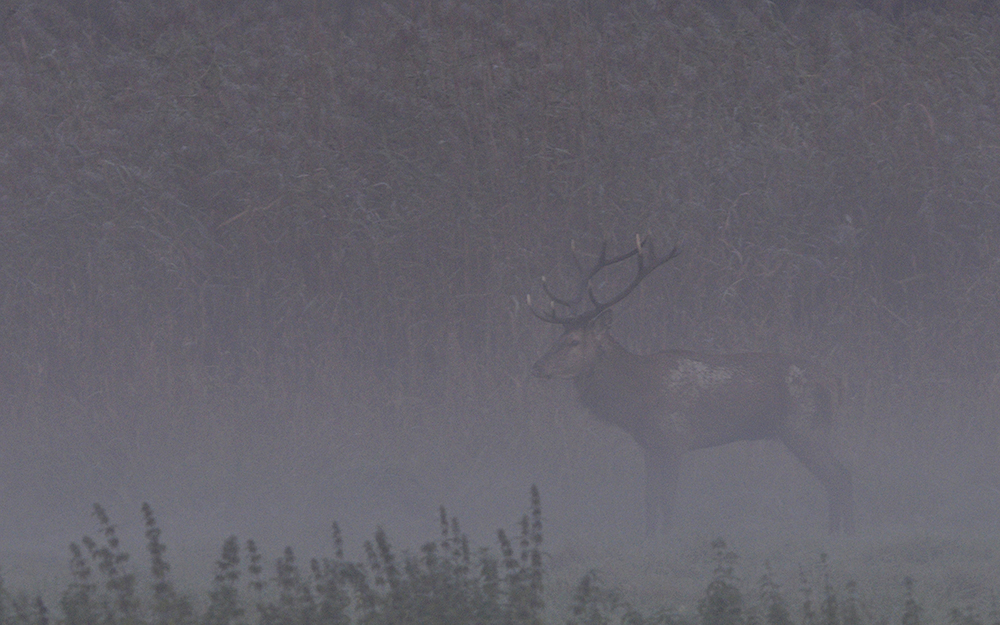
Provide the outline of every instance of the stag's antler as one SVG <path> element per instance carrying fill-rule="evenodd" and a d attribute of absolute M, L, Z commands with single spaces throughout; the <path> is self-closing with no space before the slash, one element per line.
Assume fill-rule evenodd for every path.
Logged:
<path fill-rule="evenodd" d="M 658 267 L 678 255 L 679 251 L 676 245 L 666 257 L 657 258 L 651 241 L 636 234 L 636 248 L 610 259 L 607 258 L 607 240 L 602 242 L 597 261 L 591 269 L 585 270 L 574 248 L 571 244 L 572 257 L 581 277 L 576 293 L 572 298 L 561 298 L 553 294 L 544 278 L 542 280 L 543 290 L 553 303 L 547 312 L 539 312 L 531 304 L 530 294 L 527 300 L 529 308 L 534 315 L 545 322 L 563 325 L 574 325 L 587 322 L 595 318 L 604 311 L 621 301 L 631 293 L 643 279 Z M 637 274 L 631 283 L 622 291 L 607 302 L 599 302 L 593 293 L 592 279 L 603 269 L 633 257 L 637 256 Z M 555 311 L 556 303 L 571 310 L 581 305 L 585 292 L 594 309 L 585 312 L 565 315 L 558 315 Z"/>

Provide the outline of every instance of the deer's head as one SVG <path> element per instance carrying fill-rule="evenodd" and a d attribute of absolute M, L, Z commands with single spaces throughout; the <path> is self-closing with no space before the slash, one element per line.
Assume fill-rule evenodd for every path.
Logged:
<path fill-rule="evenodd" d="M 601 352 L 601 343 L 612 322 L 612 312 L 608 310 L 594 319 L 587 320 L 575 325 L 567 325 L 563 333 L 549 351 L 535 362 L 532 368 L 534 375 L 543 378 L 571 379 L 590 371 Z"/>
<path fill-rule="evenodd" d="M 665 257 L 657 258 L 651 242 L 636 236 L 636 248 L 610 259 L 606 256 L 607 242 L 603 242 L 596 263 L 586 270 L 574 250 L 572 256 L 581 277 L 574 295 L 569 298 L 562 298 L 553 294 L 543 277 L 543 289 L 551 301 L 548 311 L 540 312 L 533 307 L 529 295 L 528 304 L 533 314 L 545 322 L 560 325 L 564 328 L 564 332 L 548 352 L 533 365 L 533 372 L 537 377 L 571 379 L 590 371 L 601 354 L 602 346 L 612 321 L 612 307 L 630 294 L 648 274 L 680 253 L 675 246 Z M 592 280 L 601 270 L 633 257 L 637 257 L 637 270 L 635 278 L 627 287 L 606 302 L 599 302 L 593 292 Z M 566 309 L 567 313 L 559 314 L 556 310 L 557 306 Z M 583 311 L 585 296 L 589 308 Z"/>

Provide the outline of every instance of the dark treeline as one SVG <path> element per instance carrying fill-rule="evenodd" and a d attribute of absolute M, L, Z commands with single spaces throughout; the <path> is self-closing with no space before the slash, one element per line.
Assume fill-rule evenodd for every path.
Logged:
<path fill-rule="evenodd" d="M 874 431 L 899 438 L 929 423 L 986 440 L 995 435 L 1000 233 L 1000 122 L 997 111 L 1000 27 L 994 6 L 976 2 L 866 8 L 845 2 L 728 2 L 720 9 L 693 2 L 456 1 L 452 2 L 64 2 L 24 0 L 6 5 L 0 36 L 0 411 L 7 438 L 0 465 L 24 489 L 57 475 L 67 490 L 91 481 L 141 493 L 142 476 L 191 469 L 190 486 L 251 496 L 243 479 L 255 453 L 277 458 L 286 424 L 297 424 L 288 457 L 303 457 L 321 423 L 354 422 L 386 446 L 392 431 L 419 432 L 456 443 L 448 458 L 454 467 L 512 437 L 519 424 L 547 424 L 557 412 L 524 380 L 550 335 L 525 309 L 524 295 L 539 292 L 539 277 L 563 278 L 571 240 L 588 254 L 605 238 L 617 249 L 643 232 L 683 253 L 623 305 L 617 332 L 638 351 L 670 346 L 715 351 L 772 350 L 814 359 L 845 377 L 850 400 L 840 426 L 867 445 Z M 199 470 L 199 454 L 225 464 L 226 471 Z"/>

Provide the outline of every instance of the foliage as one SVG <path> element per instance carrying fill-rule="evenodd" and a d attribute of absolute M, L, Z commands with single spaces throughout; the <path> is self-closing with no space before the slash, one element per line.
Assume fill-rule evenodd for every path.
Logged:
<path fill-rule="evenodd" d="M 737 586 L 737 580 L 734 575 L 734 569 L 737 559 L 736 553 L 728 550 L 725 543 L 722 539 L 716 539 L 711 546 L 715 563 L 712 579 L 707 588 L 705 597 L 699 602 L 698 609 L 703 625 L 739 625 L 744 621 L 743 603 L 743 597 Z"/>
<path fill-rule="evenodd" d="M 456 518 L 440 510 L 440 538 L 424 544 L 417 552 L 395 551 L 381 527 L 364 546 L 367 563 L 346 560 L 338 525 L 332 525 L 333 557 L 312 558 L 305 568 L 287 546 L 266 575 L 256 543 L 247 540 L 243 549 L 234 535 L 224 541 L 206 602 L 177 593 L 170 577 L 165 545 L 150 506 L 143 506 L 150 565 L 149 593 L 136 588 L 136 575 L 127 569 L 130 559 L 116 539 L 116 529 L 99 505 L 94 508 L 103 542 L 84 537 L 86 552 L 77 544 L 70 545 L 72 582 L 60 598 L 61 617 L 52 616 L 41 597 L 10 594 L 0 580 L 0 625 L 96 624 L 327 625 L 418 623 L 432 625 L 541 625 L 557 616 L 545 610 L 541 504 L 537 488 L 532 487 L 530 511 L 521 520 L 519 537 L 513 542 L 498 530 L 499 556 L 486 548 L 472 549 Z M 822 585 L 819 612 L 812 604 L 812 583 L 803 571 L 802 619 L 795 620 L 768 566 L 758 585 L 759 602 L 749 603 L 736 575 L 737 555 L 720 538 L 711 543 L 711 577 L 698 604 L 696 620 L 663 606 L 647 614 L 630 603 L 621 590 L 607 585 L 599 571 L 591 570 L 578 581 L 570 605 L 566 625 L 785 625 L 819 623 L 826 625 L 880 625 L 889 621 L 882 617 L 863 617 L 857 608 L 857 585 L 849 581 L 842 600 L 832 584 L 827 557 L 821 553 L 818 570 Z M 912 578 L 905 578 L 902 589 L 902 625 L 918 625 L 923 621 Z M 973 607 L 951 609 L 951 622 L 957 625 L 978 625 L 995 622 L 995 606 L 988 621 L 981 618 Z"/>
<path fill-rule="evenodd" d="M 455 517 L 449 518 L 441 507 L 441 539 L 421 546 L 419 554 L 395 552 L 381 528 L 365 546 L 367 565 L 345 560 L 339 526 L 333 525 L 334 557 L 314 558 L 303 568 L 289 546 L 274 563 L 273 577 L 264 577 L 257 545 L 247 540 L 244 559 L 235 536 L 224 541 L 204 612 L 197 614 L 190 599 L 177 594 L 170 579 L 165 547 L 150 506 L 144 505 L 147 547 L 151 557 L 151 598 L 142 603 L 134 587 L 135 574 L 125 572 L 128 554 L 120 549 L 113 526 L 99 505 L 95 507 L 105 546 L 85 537 L 90 562 L 95 563 L 102 583 L 93 581 L 91 565 L 78 545 L 71 545 L 73 582 L 59 601 L 67 623 L 119 623 L 237 625 L 254 622 L 263 625 L 294 625 L 302 623 L 320 623 L 330 625 L 398 623 L 531 625 L 540 623 L 543 610 L 542 519 L 538 488 L 532 488 L 530 509 L 521 522 L 521 531 L 515 545 L 499 530 L 500 558 L 483 548 L 473 552 Z M 47 613 L 39 598 L 33 617 L 24 623 L 40 623 Z M 29 603 L 9 602 L 22 613 L 30 614 Z M 2 625 L 18 622 L 0 615 Z"/>

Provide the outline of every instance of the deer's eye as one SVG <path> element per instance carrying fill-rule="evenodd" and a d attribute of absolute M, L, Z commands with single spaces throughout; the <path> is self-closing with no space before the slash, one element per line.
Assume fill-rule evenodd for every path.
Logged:
<path fill-rule="evenodd" d="M 571 338 L 573 339 L 568 339 L 568 344 L 570 347 L 574 347 L 579 345 L 580 344 L 580 340 L 576 338 Z"/>

